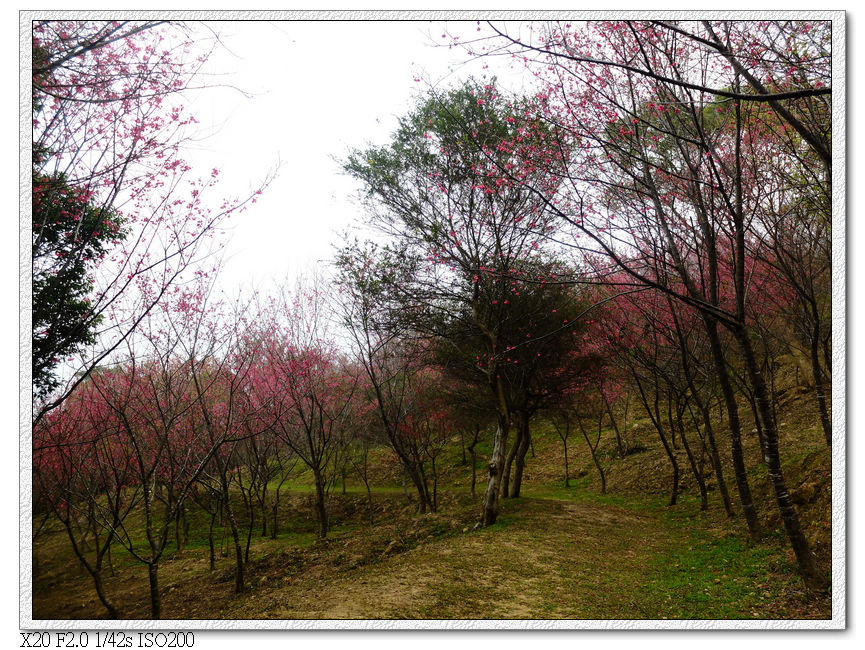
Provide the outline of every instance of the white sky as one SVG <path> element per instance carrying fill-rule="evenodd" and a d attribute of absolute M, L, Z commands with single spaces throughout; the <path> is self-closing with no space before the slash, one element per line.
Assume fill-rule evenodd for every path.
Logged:
<path fill-rule="evenodd" d="M 209 24 L 218 31 L 225 46 L 210 58 L 203 81 L 242 89 L 254 97 L 248 98 L 227 86 L 200 91 L 188 105 L 205 132 L 214 132 L 185 157 L 198 169 L 221 168 L 221 189 L 232 194 L 245 195 L 281 162 L 278 177 L 253 206 L 240 216 L 231 218 L 232 229 L 221 283 L 228 290 L 254 282 L 264 291 L 275 281 L 310 269 L 320 260 L 330 259 L 340 234 L 363 214 L 356 200 L 358 184 L 342 174 L 336 158 L 344 158 L 350 149 L 387 142 L 396 125 L 396 118 L 409 110 L 411 98 L 427 86 L 413 80 L 422 76 L 449 84 L 472 74 L 483 75 L 482 63 L 464 64 L 468 56 L 461 50 L 442 47 L 443 24 L 426 22 L 231 22 Z M 476 23 L 450 24 L 450 28 L 475 33 Z"/>

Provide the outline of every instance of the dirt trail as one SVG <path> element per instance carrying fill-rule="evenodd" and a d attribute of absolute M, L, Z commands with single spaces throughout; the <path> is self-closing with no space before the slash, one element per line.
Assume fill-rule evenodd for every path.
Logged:
<path fill-rule="evenodd" d="M 429 542 L 405 552 L 386 557 L 379 562 L 321 578 L 319 582 L 306 580 L 267 588 L 226 612 L 230 617 L 328 618 L 638 618 L 645 615 L 628 597 L 638 591 L 650 556 L 665 545 L 663 531 L 657 521 L 608 504 L 603 506 L 546 499 L 526 499 L 505 510 L 497 526 Z"/>
<path fill-rule="evenodd" d="M 190 548 L 166 558 L 159 568 L 165 616 L 178 619 L 585 619 L 698 618 L 826 618 L 829 614 L 829 599 L 809 598 L 778 554 L 770 561 L 768 548 L 744 544 L 737 533 L 695 513 L 686 527 L 665 515 L 667 509 L 550 498 L 525 498 L 504 502 L 497 525 L 473 531 L 477 509 L 473 503 L 451 504 L 438 515 L 416 515 L 397 497 L 373 528 L 356 522 L 311 545 L 259 538 L 246 572 L 246 593 L 235 595 L 231 557 L 220 557 L 215 572 L 208 569 L 206 548 Z M 37 582 L 34 586 L 34 618 L 63 619 L 103 618 L 105 614 L 88 577 L 76 566 L 59 532 L 42 541 Z M 106 581 L 106 588 L 125 618 L 149 618 L 147 576 L 141 566 L 118 554 L 118 571 Z"/>

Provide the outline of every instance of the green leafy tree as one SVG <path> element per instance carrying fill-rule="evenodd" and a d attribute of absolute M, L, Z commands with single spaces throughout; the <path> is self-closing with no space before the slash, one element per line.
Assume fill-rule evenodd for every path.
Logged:
<path fill-rule="evenodd" d="M 391 238 L 405 271 L 385 284 L 401 306 L 392 313 L 405 322 L 401 329 L 423 337 L 444 338 L 455 348 L 453 353 L 472 362 L 481 382 L 487 386 L 497 411 L 497 425 L 481 519 L 483 526 L 496 522 L 499 496 L 513 407 L 508 368 L 518 361 L 507 354 L 517 322 L 513 307 L 527 281 L 540 282 L 534 260 L 544 253 L 541 248 L 556 226 L 544 206 L 544 199 L 555 193 L 560 176 L 548 170 L 563 158 L 563 150 L 546 147 L 543 143 L 560 139 L 555 127 L 539 119 L 537 110 L 521 99 L 506 97 L 493 83 L 471 80 L 455 88 L 423 97 L 402 120 L 390 144 L 352 153 L 345 167 L 348 173 L 363 183 L 372 226 Z M 532 332 L 530 338 L 547 332 Z"/>
<path fill-rule="evenodd" d="M 32 361 L 34 393 L 39 398 L 56 388 L 59 382 L 53 371 L 60 359 L 78 352 L 83 346 L 93 342 L 102 315 L 93 311 L 91 298 L 94 282 L 90 273 L 94 265 L 124 234 L 121 218 L 115 213 L 92 205 L 86 192 L 69 185 L 63 174 L 51 177 L 33 172 L 33 237 L 32 248 L 33 270 L 33 299 L 32 306 L 33 348 Z"/>

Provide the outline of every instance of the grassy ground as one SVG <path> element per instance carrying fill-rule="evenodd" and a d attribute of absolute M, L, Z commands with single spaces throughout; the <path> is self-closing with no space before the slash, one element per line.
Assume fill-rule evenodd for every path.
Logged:
<path fill-rule="evenodd" d="M 612 432 L 605 431 L 601 451 L 608 478 L 608 494 L 600 495 L 598 477 L 582 440 L 570 440 L 571 487 L 564 487 L 561 443 L 549 427 L 539 422 L 534 431 L 534 454 L 529 456 L 522 498 L 503 500 L 498 523 L 482 530 L 473 528 L 479 514 L 479 500 L 468 495 L 470 469 L 462 463 L 458 440 L 445 454 L 439 513 L 417 516 L 397 481 L 398 471 L 382 464 L 374 493 L 374 525 L 369 525 L 365 491 L 351 477 L 345 495 L 337 488 L 331 497 L 332 528 L 326 540 L 316 540 L 310 493 L 304 475 L 292 481 L 281 509 L 281 535 L 275 540 L 254 535 L 244 595 L 233 594 L 233 558 L 224 544 L 214 571 L 209 570 L 205 519 L 193 519 L 189 542 L 181 553 L 170 549 L 160 567 L 164 617 L 187 619 L 233 618 L 513 618 L 620 619 L 829 618 L 830 598 L 806 593 L 798 578 L 753 436 L 746 440 L 750 476 L 765 533 L 758 543 L 749 542 L 741 518 L 726 518 L 716 488 L 710 492 L 710 510 L 700 512 L 698 495 L 682 451 L 683 492 L 676 507 L 667 507 L 670 470 L 662 449 L 645 421 L 628 422 L 627 435 L 645 450 L 622 459 L 615 457 Z M 781 431 L 786 476 L 821 569 L 830 572 L 831 499 L 829 457 L 805 393 L 793 391 L 782 403 Z M 105 616 L 88 576 L 79 568 L 60 529 L 40 533 L 34 549 L 34 618 L 100 618 Z M 114 552 L 114 574 L 106 577 L 106 588 L 125 618 L 148 618 L 147 570 L 118 548 Z M 478 492 L 484 488 L 485 472 L 480 469 Z M 728 483 L 735 503 L 735 489 L 729 469 Z M 719 442 L 726 456 L 728 441 L 722 436 Z"/>

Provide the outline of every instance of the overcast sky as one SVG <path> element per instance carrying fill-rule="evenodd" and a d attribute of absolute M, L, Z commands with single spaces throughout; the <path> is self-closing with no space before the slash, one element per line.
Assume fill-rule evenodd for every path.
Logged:
<path fill-rule="evenodd" d="M 227 290 L 254 283 L 266 291 L 274 280 L 311 269 L 318 261 L 330 259 L 339 234 L 362 216 L 356 199 L 358 183 L 341 174 L 337 159 L 344 158 L 350 149 L 371 143 L 384 144 L 396 127 L 396 118 L 409 108 L 412 98 L 428 86 L 421 78 L 448 85 L 470 75 L 490 74 L 479 61 L 467 63 L 465 51 L 446 48 L 442 22 L 354 22 L 232 22 L 207 24 L 219 33 L 224 46 L 215 52 L 204 71 L 204 82 L 221 86 L 194 94 L 189 106 L 207 136 L 187 156 L 196 169 L 221 168 L 221 188 L 234 196 L 246 194 L 279 165 L 279 175 L 254 206 L 240 216 L 233 218 L 222 283 Z M 448 29 L 475 33 L 476 23 L 450 24 Z M 246 97 L 232 87 L 251 95 Z"/>

